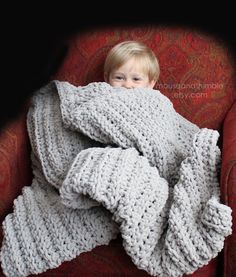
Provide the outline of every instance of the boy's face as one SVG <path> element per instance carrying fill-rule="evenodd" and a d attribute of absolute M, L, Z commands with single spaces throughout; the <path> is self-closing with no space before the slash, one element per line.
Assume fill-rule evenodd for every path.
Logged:
<path fill-rule="evenodd" d="M 150 81 L 148 76 L 141 70 L 141 66 L 139 65 L 137 61 L 132 58 L 125 63 L 120 67 L 112 71 L 109 76 L 105 76 L 105 81 L 108 82 L 111 86 L 116 87 L 135 88 L 140 88 L 144 87 L 149 88 L 153 88 L 155 84 L 155 81 Z"/>

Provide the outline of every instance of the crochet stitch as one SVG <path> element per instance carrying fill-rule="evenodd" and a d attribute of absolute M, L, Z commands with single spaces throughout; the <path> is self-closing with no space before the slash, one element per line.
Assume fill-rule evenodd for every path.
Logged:
<path fill-rule="evenodd" d="M 222 250 L 225 237 L 231 234 L 232 223 L 231 208 L 220 203 L 218 176 L 220 165 L 220 151 L 217 145 L 219 135 L 217 131 L 205 128 L 200 129 L 177 113 L 169 99 L 156 90 L 145 88 L 137 89 L 114 88 L 106 83 L 92 83 L 86 86 L 77 87 L 67 82 L 53 81 L 35 93 L 27 118 L 27 123 L 32 149 L 32 166 L 34 178 L 31 186 L 24 187 L 22 193 L 14 202 L 14 212 L 6 217 L 3 223 L 4 238 L 1 251 L 1 261 L 3 270 L 6 276 L 26 276 L 43 272 L 75 257 L 81 253 L 90 250 L 96 246 L 109 243 L 120 231 L 124 248 L 138 268 L 146 270 L 150 275 L 164 277 L 177 277 L 194 272 L 198 268 L 206 264 Z"/>

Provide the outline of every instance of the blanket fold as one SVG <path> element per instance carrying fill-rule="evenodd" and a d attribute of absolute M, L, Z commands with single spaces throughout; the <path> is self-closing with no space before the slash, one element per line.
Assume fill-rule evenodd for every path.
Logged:
<path fill-rule="evenodd" d="M 217 145 L 219 134 L 216 130 L 198 127 L 184 118 L 175 111 L 171 101 L 157 90 L 114 88 L 105 83 L 92 83 L 86 86 L 77 87 L 67 82 L 53 81 L 35 93 L 27 118 L 27 125 L 32 148 L 32 166 L 34 178 L 31 186 L 24 187 L 22 193 L 14 202 L 14 212 L 6 217 L 3 223 L 4 238 L 1 250 L 1 265 L 6 276 L 26 276 L 59 266 L 62 262 L 71 260 L 84 251 L 88 251 L 99 245 L 107 244 L 121 232 L 124 248 L 137 267 L 145 270 L 152 276 L 167 277 L 177 277 L 194 272 L 198 268 L 206 264 L 222 250 L 225 237 L 231 234 L 232 223 L 231 210 L 228 206 L 221 204 L 218 176 L 220 168 L 220 150 Z"/>
<path fill-rule="evenodd" d="M 115 148 L 90 148 L 87 150 L 83 150 L 77 158 L 83 160 L 83 164 L 79 163 L 75 160 L 76 167 L 72 165 L 72 169 L 69 173 L 60 191 L 64 205 L 75 207 L 81 200 L 77 197 L 73 198 L 72 196 L 88 195 L 93 199 L 100 203 L 113 214 L 112 219 L 118 223 L 122 235 L 125 240 L 125 248 L 128 253 L 132 254 L 133 258 L 141 260 L 145 255 L 145 258 L 150 257 L 155 247 L 155 241 L 158 241 L 163 231 L 166 221 L 164 214 L 164 210 L 168 197 L 168 184 L 165 179 L 161 178 L 156 168 L 150 166 L 146 158 L 139 155 L 136 149 L 132 148 L 127 149 Z M 148 243 L 145 243 L 147 235 L 149 238 Z M 138 249 L 142 247 L 141 251 Z"/>

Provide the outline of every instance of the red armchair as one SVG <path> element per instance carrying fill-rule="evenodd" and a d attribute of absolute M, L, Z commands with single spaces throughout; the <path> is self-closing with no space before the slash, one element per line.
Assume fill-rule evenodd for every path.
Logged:
<path fill-rule="evenodd" d="M 172 100 L 177 111 L 185 117 L 199 126 L 217 129 L 220 133 L 219 145 L 222 150 L 222 163 L 220 180 L 222 201 L 231 207 L 233 211 L 233 234 L 226 239 L 224 249 L 220 254 L 207 265 L 188 276 L 197 277 L 236 276 L 236 232 L 235 228 L 236 216 L 236 91 L 233 75 L 233 68 L 227 46 L 220 43 L 213 37 L 195 30 L 174 27 L 156 26 L 145 26 L 141 27 L 120 27 L 97 30 L 96 29 L 75 35 L 68 40 L 69 50 L 64 62 L 55 76 L 50 78 L 68 81 L 76 85 L 84 85 L 93 81 L 103 81 L 103 64 L 108 50 L 117 43 L 124 40 L 138 40 L 142 41 L 153 49 L 159 60 L 161 70 L 160 79 L 155 88 L 159 90 Z M 13 201 L 21 192 L 22 187 L 31 184 L 30 151 L 30 146 L 25 123 L 27 108 L 26 104 L 25 112 L 14 122 L 5 127 L 0 136 L 0 212 L 1 222 L 8 213 L 12 211 Z M 60 267 L 38 275 L 43 277 L 50 276 L 65 277 L 81 276 L 85 277 L 106 276 L 144 276 L 149 276 L 146 272 L 137 269 L 122 247 L 122 241 L 120 237 L 106 246 L 97 247 L 90 252 L 84 253 L 70 262 L 63 263 Z M 1 272 L 0 276 L 4 276 Z"/>

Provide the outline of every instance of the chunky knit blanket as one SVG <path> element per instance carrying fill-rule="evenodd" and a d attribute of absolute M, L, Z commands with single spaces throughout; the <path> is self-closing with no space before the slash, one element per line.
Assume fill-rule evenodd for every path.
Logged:
<path fill-rule="evenodd" d="M 152 276 L 176 277 L 191 273 L 206 264 L 222 250 L 225 237 L 231 234 L 231 209 L 219 201 L 219 187 L 220 151 L 217 145 L 219 135 L 217 131 L 205 128 L 201 129 L 184 118 L 174 110 L 171 101 L 157 90 L 114 88 L 103 82 L 76 87 L 67 82 L 53 81 L 35 93 L 28 115 L 27 124 L 32 147 L 32 167 L 34 176 L 32 185 L 24 187 L 22 193 L 14 202 L 14 211 L 6 217 L 3 223 L 4 238 L 1 250 L 1 264 L 5 275 L 14 277 L 40 273 L 59 266 L 62 262 L 71 260 L 81 253 L 100 245 L 106 245 L 120 233 L 122 237 L 124 249 L 138 268 L 146 270 Z"/>

